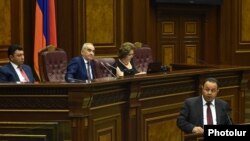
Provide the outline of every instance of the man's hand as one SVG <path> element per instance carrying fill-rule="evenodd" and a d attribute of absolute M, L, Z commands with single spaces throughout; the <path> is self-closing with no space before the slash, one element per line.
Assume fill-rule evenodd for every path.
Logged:
<path fill-rule="evenodd" d="M 196 126 L 195 126 L 192 131 L 194 133 L 199 134 L 203 134 L 204 133 L 204 129 L 202 127 Z"/>

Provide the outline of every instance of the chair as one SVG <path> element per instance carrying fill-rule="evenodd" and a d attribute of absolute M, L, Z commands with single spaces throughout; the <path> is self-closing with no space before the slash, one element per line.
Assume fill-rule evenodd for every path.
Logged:
<path fill-rule="evenodd" d="M 39 52 L 39 69 L 40 77 L 42 82 L 65 82 L 65 80 L 64 78 L 66 73 L 67 65 L 67 56 L 66 52 L 62 49 L 61 48 L 57 48 L 50 46 L 47 47 Z"/>
<path fill-rule="evenodd" d="M 150 47 L 139 47 L 141 48 L 136 48 L 134 52 L 134 54 L 133 61 L 136 69 L 140 72 L 146 72 L 148 67 L 148 64 L 152 62 L 153 62 L 152 52 Z"/>
<path fill-rule="evenodd" d="M 96 58 L 95 60 L 94 58 L 95 66 L 95 74 L 96 78 L 112 77 L 115 77 L 115 74 L 113 73 L 115 68 L 109 67 L 111 66 L 115 63 L 115 59 L 113 58 Z"/>

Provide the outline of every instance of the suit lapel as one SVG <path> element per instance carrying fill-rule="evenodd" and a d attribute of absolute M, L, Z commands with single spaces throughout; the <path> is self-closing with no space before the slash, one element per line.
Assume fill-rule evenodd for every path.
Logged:
<path fill-rule="evenodd" d="M 204 125 L 203 118 L 203 109 L 202 96 L 200 96 L 198 102 L 199 100 L 198 104 L 200 105 L 197 105 L 198 109 L 197 111 L 200 118 L 199 121 L 199 122 L 202 127 Z"/>
<path fill-rule="evenodd" d="M 17 73 L 16 72 L 14 68 L 11 64 L 10 62 L 8 65 L 8 67 L 13 75 L 15 80 L 13 81 L 20 81 L 20 80 Z"/>
<path fill-rule="evenodd" d="M 88 78 L 87 74 L 87 70 L 85 62 L 82 56 L 81 59 L 81 63 L 80 61 L 82 68 L 81 75 L 83 80 L 87 80 Z"/>
<path fill-rule="evenodd" d="M 220 107 L 220 106 L 217 100 L 215 98 L 215 106 L 216 116 L 217 124 L 218 126 L 221 122 L 220 118 L 222 113 L 222 112 L 219 107 Z"/>
<path fill-rule="evenodd" d="M 93 79 L 95 79 L 95 72 L 94 67 L 95 69 L 94 62 L 95 61 L 90 61 L 91 68 L 92 72 Z"/>

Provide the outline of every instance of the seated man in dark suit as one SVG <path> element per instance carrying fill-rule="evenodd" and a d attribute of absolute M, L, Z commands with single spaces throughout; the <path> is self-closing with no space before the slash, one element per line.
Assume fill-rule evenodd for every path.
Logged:
<path fill-rule="evenodd" d="M 200 96 L 189 98 L 185 101 L 184 105 L 180 112 L 180 114 L 177 119 L 177 125 L 180 129 L 186 133 L 192 133 L 203 134 L 204 130 L 203 129 L 203 125 L 228 125 L 232 124 L 232 123 L 228 114 L 230 110 L 229 105 L 224 101 L 220 99 L 216 98 L 217 95 L 219 91 L 219 85 L 217 79 L 213 78 L 207 78 L 204 82 L 203 86 L 202 87 L 202 95 Z"/>
<path fill-rule="evenodd" d="M 74 57 L 69 63 L 67 67 L 67 71 L 65 76 L 65 80 L 68 82 L 83 81 L 87 80 L 91 80 L 95 78 L 94 69 L 94 63 L 93 59 L 94 59 L 95 48 L 93 44 L 91 43 L 84 43 L 81 50 L 81 56 Z"/>
<path fill-rule="evenodd" d="M 34 80 L 35 80 L 31 69 L 30 66 L 24 64 L 24 53 L 23 48 L 20 47 L 20 45 L 13 45 L 9 47 L 8 50 L 9 63 L 1 67 L 0 68 L 0 82 L 34 82 Z"/>

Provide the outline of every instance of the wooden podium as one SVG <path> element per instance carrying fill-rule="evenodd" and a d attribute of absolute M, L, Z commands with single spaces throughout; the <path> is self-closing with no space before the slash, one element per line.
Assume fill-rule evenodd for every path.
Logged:
<path fill-rule="evenodd" d="M 203 141 L 204 140 L 203 135 L 204 134 L 184 134 L 184 141 Z"/>

